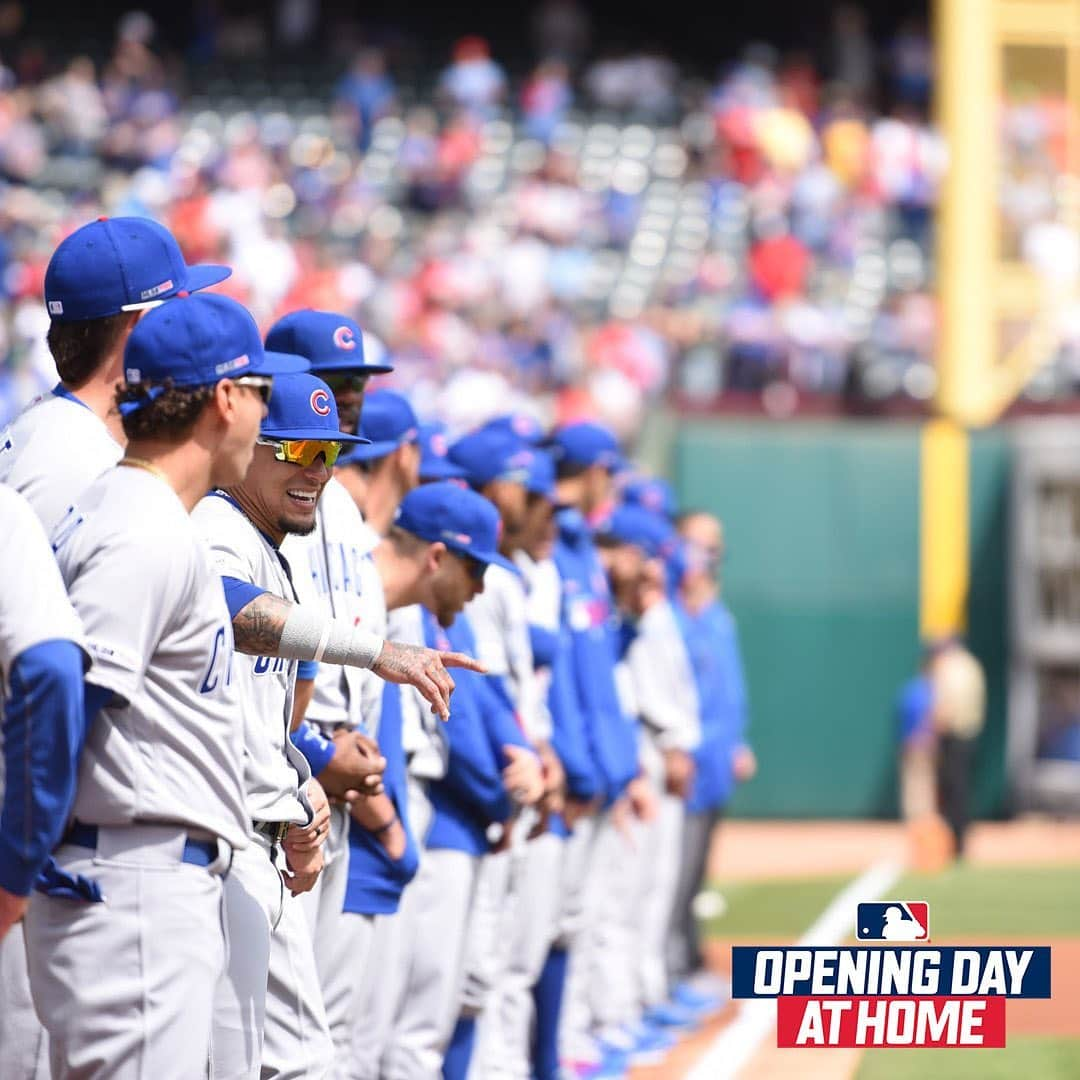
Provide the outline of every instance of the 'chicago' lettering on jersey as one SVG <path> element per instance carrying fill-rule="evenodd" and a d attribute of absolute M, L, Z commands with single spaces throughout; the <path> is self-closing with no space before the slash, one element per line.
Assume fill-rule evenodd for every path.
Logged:
<path fill-rule="evenodd" d="M 285 671 L 289 661 L 279 657 L 273 657 L 257 656 L 253 666 L 253 671 L 255 675 L 263 675 L 269 673 L 278 674 Z"/>

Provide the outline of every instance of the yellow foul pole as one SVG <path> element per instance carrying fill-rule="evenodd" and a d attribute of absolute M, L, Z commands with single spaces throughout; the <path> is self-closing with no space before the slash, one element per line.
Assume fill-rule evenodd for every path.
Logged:
<path fill-rule="evenodd" d="M 935 404 L 939 417 L 923 427 L 920 452 L 920 630 L 924 638 L 960 631 L 965 628 L 969 577 L 969 451 L 967 427 L 993 420 L 991 369 L 998 350 L 995 338 L 997 95 L 998 79 L 993 0 L 936 0 L 936 120 L 947 142 L 949 158 L 937 215 L 937 273 L 940 313 L 940 332 L 937 361 L 939 384 Z"/>

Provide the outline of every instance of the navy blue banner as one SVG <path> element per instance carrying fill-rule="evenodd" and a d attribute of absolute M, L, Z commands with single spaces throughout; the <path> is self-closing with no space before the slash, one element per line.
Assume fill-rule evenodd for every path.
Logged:
<path fill-rule="evenodd" d="M 803 947 L 773 947 L 733 946 L 732 987 L 734 998 L 768 998 L 782 996 L 937 996 L 941 997 L 996 996 L 1049 999 L 1051 992 L 1051 960 L 1049 947 L 1023 946 L 981 947 L 907 945 L 903 946 Z"/>

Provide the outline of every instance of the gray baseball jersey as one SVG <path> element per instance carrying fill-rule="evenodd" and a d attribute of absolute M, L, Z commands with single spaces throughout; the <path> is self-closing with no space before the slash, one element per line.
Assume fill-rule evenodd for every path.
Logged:
<path fill-rule="evenodd" d="M 514 561 L 522 572 L 526 590 L 526 610 L 528 623 L 546 630 L 555 635 L 559 634 L 562 611 L 562 580 L 553 558 L 535 561 L 522 551 L 514 553 Z M 551 667 L 544 667 L 534 672 L 539 707 L 547 718 L 541 720 L 550 730 L 552 722 L 547 700 L 551 684 Z"/>
<path fill-rule="evenodd" d="M 256 821 L 287 821 L 302 825 L 310 820 L 309 806 L 301 788 L 311 776 L 308 762 L 289 739 L 297 662 L 278 658 L 237 654 L 234 664 L 234 677 L 238 685 L 244 717 L 244 776 L 249 816 Z M 234 501 L 222 495 L 212 493 L 199 501 L 192 514 L 194 526 L 210 550 L 211 563 L 219 575 L 247 582 L 290 601 L 295 597 L 286 563 L 270 541 L 257 529 Z"/>
<path fill-rule="evenodd" d="M 632 681 L 635 702 L 645 730 L 653 744 L 660 750 L 677 749 L 692 751 L 700 742 L 699 705 L 692 669 L 683 638 L 670 603 L 666 599 L 656 602 L 638 622 L 637 635 L 629 647 L 625 662 Z"/>
<path fill-rule="evenodd" d="M 243 797 L 240 713 L 236 686 L 230 676 L 234 652 L 231 626 L 220 582 L 178 496 L 162 479 L 138 468 L 116 467 L 92 483 L 55 529 L 51 541 L 73 605 L 82 621 L 94 666 L 90 681 L 115 695 L 91 729 L 82 756 L 73 815 L 83 822 L 100 825 L 165 822 L 204 829 L 222 837 L 233 847 L 244 846 L 250 825 Z"/>
<path fill-rule="evenodd" d="M 36 399 L 0 435 L 0 481 L 20 492 L 30 503 L 48 534 L 88 485 L 118 461 L 122 454 L 121 447 L 113 440 L 104 424 L 91 409 L 61 387 Z"/>
<path fill-rule="evenodd" d="M 448 738 L 444 726 L 430 711 L 430 707 L 414 687 L 401 686 L 402 742 L 410 775 L 419 780 L 428 781 L 440 779 L 445 776 L 449 758 Z M 424 644 L 422 609 L 418 604 L 392 610 L 388 617 L 387 639 L 409 644 Z"/>
<path fill-rule="evenodd" d="M 381 539 L 366 523 L 349 493 L 336 479 L 329 480 L 319 500 L 315 530 L 306 536 L 288 536 L 281 549 L 291 563 L 298 597 L 302 603 L 320 605 L 328 614 L 349 620 L 383 637 L 386 631 L 385 593 L 370 553 Z M 343 724 L 376 736 L 383 682 L 369 670 L 321 663 L 316 679 L 313 698 L 305 717 L 325 728 Z"/>
<path fill-rule="evenodd" d="M 465 612 L 474 631 L 478 658 L 486 664 L 492 675 L 502 676 L 516 708 L 519 719 L 525 733 L 532 741 L 549 740 L 551 736 L 550 717 L 542 702 L 536 678 L 529 629 L 526 588 L 522 577 L 499 565 L 490 565 L 484 576 L 484 590 L 466 606 Z"/>

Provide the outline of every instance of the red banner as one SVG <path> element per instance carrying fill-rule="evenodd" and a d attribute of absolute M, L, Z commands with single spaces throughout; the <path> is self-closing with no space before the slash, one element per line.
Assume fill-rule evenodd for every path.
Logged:
<path fill-rule="evenodd" d="M 783 1048 L 828 1047 L 982 1047 L 1000 1048 L 1005 1046 L 1005 998 L 1000 996 L 980 997 L 831 997 L 777 997 L 777 1046 Z"/>

